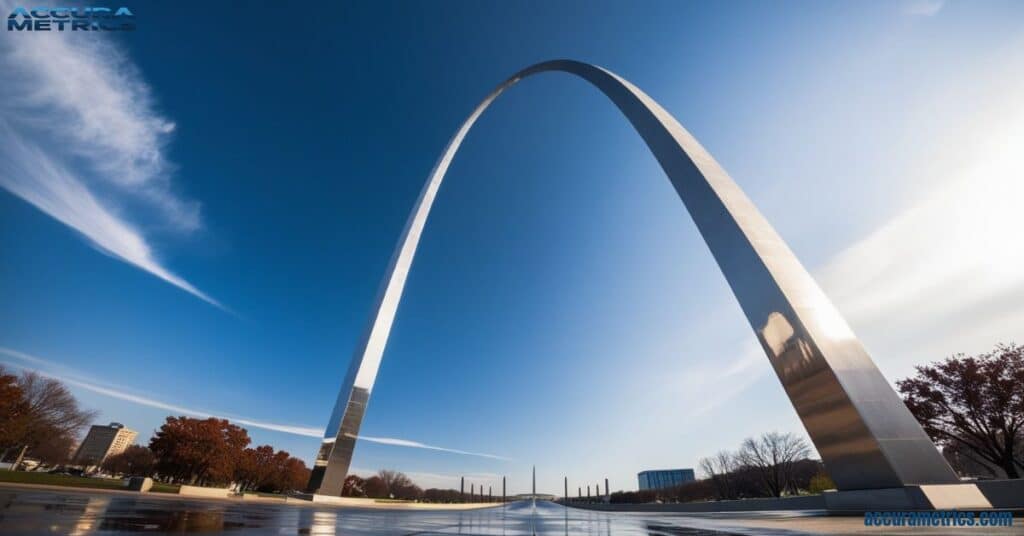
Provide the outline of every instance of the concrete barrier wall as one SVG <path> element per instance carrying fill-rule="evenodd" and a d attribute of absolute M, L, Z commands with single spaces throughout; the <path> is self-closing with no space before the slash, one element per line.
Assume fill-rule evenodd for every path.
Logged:
<path fill-rule="evenodd" d="M 273 495 L 262 495 L 254 493 L 245 493 L 241 495 L 241 499 L 249 501 L 253 501 L 274 502 L 280 502 L 282 503 L 287 502 L 287 497 L 283 496 Z M 308 502 L 307 500 L 302 502 Z"/>
<path fill-rule="evenodd" d="M 149 477 L 130 477 L 127 482 L 127 489 L 144 493 L 150 491 L 153 486 L 153 480 Z"/>
<path fill-rule="evenodd" d="M 994 508 L 1011 509 L 1020 509 L 1024 508 L 1024 479 L 1015 479 L 1013 480 L 1000 480 L 976 481 L 977 487 Z"/>
<path fill-rule="evenodd" d="M 179 495 L 186 496 L 220 498 L 227 498 L 234 495 L 230 489 L 224 488 L 212 488 L 196 486 L 181 485 L 179 491 Z"/>
<path fill-rule="evenodd" d="M 768 498 L 674 504 L 568 504 L 570 506 L 589 510 L 635 512 L 727 512 L 750 511 L 807 510 L 824 510 L 829 508 L 823 495 L 779 498 Z M 868 490 L 833 493 L 831 499 L 839 499 L 841 494 L 851 500 L 856 499 L 853 506 L 844 507 L 840 504 L 831 504 L 833 510 L 863 511 L 867 509 L 916 509 L 929 507 L 907 501 L 905 488 L 882 490 Z M 972 482 L 995 509 L 1024 509 L 1024 479 L 994 480 Z"/>
<path fill-rule="evenodd" d="M 377 503 L 375 499 L 367 498 L 343 497 L 315 494 L 310 497 L 313 502 L 356 507 L 366 507 L 375 506 Z"/>
<path fill-rule="evenodd" d="M 569 506 L 584 509 L 605 511 L 642 512 L 710 512 L 755 511 L 806 510 L 821 510 L 825 509 L 824 497 L 820 495 L 777 498 L 762 498 L 752 499 L 671 504 L 569 504 Z"/>
<path fill-rule="evenodd" d="M 396 510 L 464 510 L 490 508 L 500 506 L 504 503 L 426 503 L 407 501 L 365 498 L 340 497 L 315 494 L 307 494 L 299 496 L 290 496 L 286 499 L 286 503 L 307 504 L 311 502 L 360 508 L 366 508 Z"/>

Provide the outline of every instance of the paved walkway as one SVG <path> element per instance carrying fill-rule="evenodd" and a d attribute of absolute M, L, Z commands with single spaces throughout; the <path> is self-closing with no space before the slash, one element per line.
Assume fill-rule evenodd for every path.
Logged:
<path fill-rule="evenodd" d="M 288 503 L 198 499 L 169 495 L 90 490 L 58 490 L 18 486 L 0 486 L 0 534 L 36 535 L 48 534 L 127 534 L 165 532 L 184 533 L 221 531 L 239 534 L 377 536 L 384 535 L 563 536 L 640 536 L 842 534 L 1024 534 L 1024 525 L 1019 517 L 1011 528 L 877 528 L 864 526 L 863 517 L 832 517 L 818 511 L 703 514 L 601 512 L 562 507 L 552 503 L 517 502 L 501 507 L 459 511 L 370 509 L 316 504 L 295 505 Z"/>

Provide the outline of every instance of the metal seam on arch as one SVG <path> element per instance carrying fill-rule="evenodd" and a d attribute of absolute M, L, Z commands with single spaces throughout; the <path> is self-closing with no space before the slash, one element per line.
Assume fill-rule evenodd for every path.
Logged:
<path fill-rule="evenodd" d="M 957 483 L 955 474 L 873 362 L 848 325 L 781 238 L 726 172 L 680 123 L 645 93 L 615 74 L 597 66 L 571 60 L 554 60 L 530 66 L 501 83 L 476 107 L 449 142 L 427 179 L 399 240 L 378 293 L 368 325 L 353 356 L 325 434 L 308 489 L 312 492 L 339 496 L 350 465 L 355 442 L 417 246 L 431 208 L 452 159 L 476 120 L 502 92 L 526 77 L 549 70 L 570 73 L 590 82 L 614 103 L 645 141 L 678 193 L 719 266 L 838 488 L 844 490 L 900 487 L 905 485 Z"/>

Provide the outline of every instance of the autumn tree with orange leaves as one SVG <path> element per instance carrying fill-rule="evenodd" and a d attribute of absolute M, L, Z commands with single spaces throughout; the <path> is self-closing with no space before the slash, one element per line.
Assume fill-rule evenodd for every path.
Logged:
<path fill-rule="evenodd" d="M 250 441 L 246 430 L 225 420 L 216 418 L 200 419 L 185 417 L 169 417 L 150 441 L 149 448 L 157 458 L 156 471 L 161 476 L 177 483 L 200 485 L 226 485 L 233 481 L 237 465 Z"/>
<path fill-rule="evenodd" d="M 308 481 L 310 472 L 303 461 L 293 457 L 287 451 L 275 451 L 270 445 L 264 445 L 254 448 L 248 448 L 243 451 L 235 469 L 235 480 L 238 484 L 241 491 L 284 492 L 303 488 Z"/>

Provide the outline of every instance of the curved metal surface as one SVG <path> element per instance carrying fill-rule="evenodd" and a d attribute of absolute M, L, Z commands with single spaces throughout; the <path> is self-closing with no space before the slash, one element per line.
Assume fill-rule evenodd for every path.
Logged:
<path fill-rule="evenodd" d="M 834 481 L 841 490 L 901 487 L 907 484 L 956 483 L 957 477 L 863 348 L 841 315 L 760 212 L 709 153 L 661 106 L 629 82 L 603 68 L 572 60 L 556 60 L 533 65 L 513 75 L 489 94 L 459 128 L 431 172 L 399 240 L 378 295 L 367 328 L 352 359 L 325 435 L 309 486 L 310 491 L 339 496 L 350 464 L 355 442 L 413 258 L 431 208 L 448 167 L 469 130 L 484 111 L 504 90 L 530 75 L 557 70 L 576 75 L 599 89 L 614 103 L 643 138 L 665 172 L 692 217 L 745 314 Z"/>

